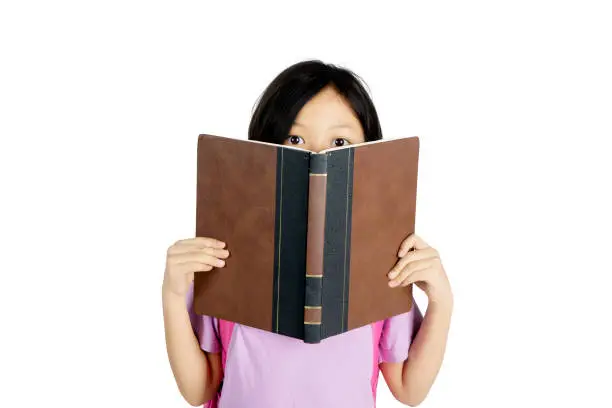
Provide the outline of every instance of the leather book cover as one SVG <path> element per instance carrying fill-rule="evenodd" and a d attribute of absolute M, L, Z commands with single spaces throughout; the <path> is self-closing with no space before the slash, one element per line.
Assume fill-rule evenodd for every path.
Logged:
<path fill-rule="evenodd" d="M 415 224 L 419 142 L 418 136 L 398 139 L 390 139 L 331 150 L 327 154 L 327 187 L 325 231 L 324 267 L 322 287 L 322 313 L 321 340 L 367 324 L 409 311 L 412 306 L 412 285 L 405 288 L 389 288 L 387 274 L 399 259 L 397 255 L 401 241 L 414 232 Z"/>
<path fill-rule="evenodd" d="M 303 339 L 304 321 L 307 211 L 310 152 L 292 147 L 207 135 L 199 135 L 197 157 L 196 236 L 216 238 L 226 243 L 230 255 L 223 268 L 194 274 L 194 309 L 196 313 L 212 316 L 272 332 Z"/>
<path fill-rule="evenodd" d="M 194 305 L 196 313 L 213 316 L 314 343 L 349 330 L 408 311 L 412 305 L 412 288 L 389 288 L 386 274 L 398 260 L 396 254 L 403 239 L 414 231 L 419 141 L 417 137 L 385 140 L 327 150 L 317 154 L 292 147 L 200 134 L 198 145 L 196 235 L 214 237 L 227 243 L 230 255 L 224 268 L 194 274 Z"/>

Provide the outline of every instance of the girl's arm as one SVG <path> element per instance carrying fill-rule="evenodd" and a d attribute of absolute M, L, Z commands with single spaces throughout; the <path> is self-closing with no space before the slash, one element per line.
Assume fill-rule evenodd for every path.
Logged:
<path fill-rule="evenodd" d="M 452 301 L 443 303 L 430 302 L 422 322 L 415 338 L 411 345 L 407 360 L 402 363 L 381 363 L 381 370 L 390 390 L 397 400 L 410 406 L 417 406 L 425 399 L 431 388 L 442 364 L 445 352 L 452 311 Z"/>
<path fill-rule="evenodd" d="M 230 253 L 224 249 L 225 243 L 215 239 L 203 237 L 197 237 L 178 241 L 168 249 L 162 292 L 162 296 L 166 346 L 171 367 L 180 392 L 187 402 L 194 406 L 202 405 L 214 397 L 220 385 L 222 374 L 221 360 L 218 353 L 207 353 L 203 349 L 214 352 L 216 348 L 213 341 L 212 327 L 202 327 L 203 319 L 192 316 L 193 290 L 194 274 L 199 271 L 205 272 L 224 266 L 224 260 Z M 197 336 L 195 330 L 199 332 Z"/>
<path fill-rule="evenodd" d="M 414 284 L 426 293 L 429 301 L 425 316 L 416 335 L 411 344 L 407 359 L 403 362 L 395 363 L 381 363 L 381 371 L 393 395 L 400 401 L 411 406 L 416 406 L 424 400 L 433 384 L 442 364 L 445 352 L 453 307 L 453 296 L 448 278 L 442 265 L 438 251 L 431 247 L 421 238 L 414 234 L 404 240 L 398 253 L 400 259 L 394 268 L 389 272 L 390 287 L 404 287 Z"/>
<path fill-rule="evenodd" d="M 180 392 L 187 402 L 193 406 L 200 406 L 212 399 L 218 390 L 222 375 L 221 361 L 220 354 L 207 353 L 202 350 L 192 327 L 185 299 L 164 289 L 162 292 L 166 345 L 169 361 Z"/>

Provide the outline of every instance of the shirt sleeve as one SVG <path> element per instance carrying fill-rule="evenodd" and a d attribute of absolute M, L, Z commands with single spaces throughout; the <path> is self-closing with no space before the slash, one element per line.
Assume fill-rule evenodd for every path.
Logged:
<path fill-rule="evenodd" d="M 380 362 L 386 362 L 395 363 L 405 361 L 408 357 L 408 353 L 411 345 L 421 325 L 423 319 L 423 315 L 413 298 L 413 305 L 410 311 L 400 315 L 394 316 L 385 320 L 383 325 L 382 332 L 379 344 L 379 350 Z"/>
<path fill-rule="evenodd" d="M 193 331 L 197 338 L 201 348 L 203 350 L 210 353 L 219 353 L 221 350 L 220 339 L 218 331 L 218 319 L 203 315 L 196 314 L 193 308 L 193 283 L 192 283 L 186 295 L 186 303 Z"/>

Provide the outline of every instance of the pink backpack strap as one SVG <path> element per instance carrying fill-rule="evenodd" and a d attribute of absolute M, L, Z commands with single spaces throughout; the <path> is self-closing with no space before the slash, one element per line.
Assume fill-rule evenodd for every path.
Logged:
<path fill-rule="evenodd" d="M 384 320 L 382 320 L 371 324 L 372 332 L 373 359 L 372 370 L 371 384 L 373 397 L 374 401 L 376 401 L 376 396 L 377 386 L 379 375 L 379 345 L 382 334 L 384 324 Z"/>
<path fill-rule="evenodd" d="M 221 342 L 222 348 L 222 366 L 225 371 L 227 355 L 230 345 L 231 339 L 233 332 L 235 323 L 226 320 L 218 319 L 219 325 L 219 334 Z"/>
<path fill-rule="evenodd" d="M 217 331 L 221 342 L 222 364 L 223 369 L 224 373 L 226 364 L 227 356 L 233 332 L 235 323 L 226 320 L 218 319 Z M 215 398 L 204 405 L 204 408 L 217 408 L 218 406 L 222 390 L 220 389 Z M 223 383 L 223 379 L 221 385 L 221 387 Z"/>

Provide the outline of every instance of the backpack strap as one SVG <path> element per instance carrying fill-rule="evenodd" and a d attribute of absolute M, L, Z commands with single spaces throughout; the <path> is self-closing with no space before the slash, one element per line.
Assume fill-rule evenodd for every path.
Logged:
<path fill-rule="evenodd" d="M 218 323 L 219 336 L 221 341 L 222 355 L 222 365 L 224 372 L 226 364 L 227 355 L 230 345 L 235 323 L 226 320 L 218 319 L 219 325 Z"/>
<path fill-rule="evenodd" d="M 382 334 L 384 324 L 384 320 L 380 320 L 382 321 L 375 322 L 371 324 L 372 332 L 373 359 L 372 370 L 371 383 L 373 398 L 376 403 L 376 394 L 379 375 L 379 345 Z"/>
<path fill-rule="evenodd" d="M 217 319 L 217 335 L 221 342 L 222 364 L 223 372 L 225 372 L 225 368 L 227 356 L 235 323 L 221 319 Z M 210 401 L 203 405 L 203 408 L 217 408 L 220 400 L 223 383 L 223 378 L 216 396 Z"/>

